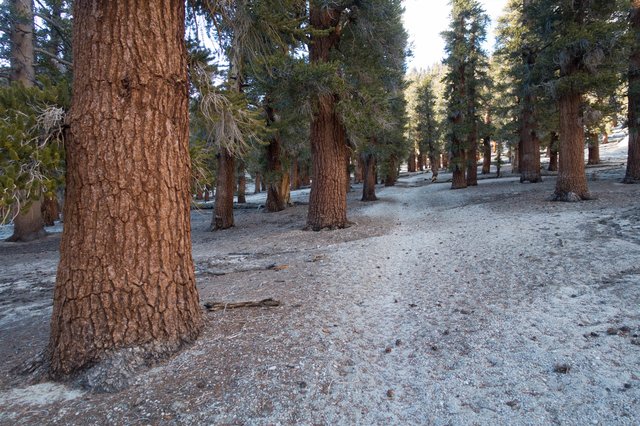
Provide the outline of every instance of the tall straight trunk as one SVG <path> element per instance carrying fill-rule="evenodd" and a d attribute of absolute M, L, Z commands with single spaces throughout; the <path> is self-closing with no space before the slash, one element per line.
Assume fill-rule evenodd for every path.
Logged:
<path fill-rule="evenodd" d="M 416 158 L 415 151 L 412 151 L 409 156 L 408 159 L 408 172 L 416 172 Z"/>
<path fill-rule="evenodd" d="M 557 201 L 576 201 L 590 199 L 585 171 L 584 156 L 584 132 L 582 122 L 581 109 L 582 95 L 574 90 L 561 94 L 559 101 L 560 123 L 560 143 L 558 176 L 553 199 Z"/>
<path fill-rule="evenodd" d="M 329 93 L 321 93 L 314 100 L 314 112 L 311 124 L 310 135 L 313 166 L 313 177 L 308 209 L 307 226 L 313 230 L 343 228 L 347 226 L 347 177 L 344 168 L 347 161 L 348 151 L 346 143 L 346 130 L 337 112 L 338 95 Z M 310 62 L 316 64 L 329 62 L 332 49 L 336 47 L 340 39 L 340 22 L 341 11 L 331 6 L 324 7 L 314 3 L 310 9 L 310 23 L 315 29 L 327 31 L 312 35 L 309 47 Z"/>
<path fill-rule="evenodd" d="M 640 183 L 640 0 L 632 0 L 632 6 L 630 16 L 630 21 L 631 31 L 634 37 L 634 43 L 629 59 L 628 82 L 628 116 L 629 136 L 628 155 L 626 171 L 623 183 Z"/>
<path fill-rule="evenodd" d="M 213 231 L 227 229 L 234 226 L 233 204 L 234 200 L 235 180 L 235 157 L 225 149 L 217 155 L 218 169 L 218 174 L 216 182 L 216 190 L 215 201 L 212 219 L 211 228 Z"/>
<path fill-rule="evenodd" d="M 386 173 L 384 181 L 384 185 L 387 187 L 395 186 L 398 178 L 398 159 L 395 155 L 391 155 L 387 160 Z"/>
<path fill-rule="evenodd" d="M 446 154 L 440 154 L 440 156 L 442 168 L 447 169 L 449 168 L 450 163 L 449 156 Z"/>
<path fill-rule="evenodd" d="M 280 137 L 277 133 L 271 139 L 269 143 L 266 147 L 267 167 L 265 175 L 268 187 L 267 191 L 266 210 L 270 212 L 277 212 L 286 209 L 288 200 L 285 199 L 289 191 L 283 191 L 283 183 L 289 181 L 288 174 L 284 170 L 282 164 L 282 157 Z M 267 115 L 274 118 L 273 112 Z M 271 109 L 267 106 L 267 110 Z M 287 175 L 286 180 L 284 175 Z"/>
<path fill-rule="evenodd" d="M 364 176 L 364 168 L 361 155 L 356 158 L 356 163 L 354 175 L 354 184 L 364 183 L 363 182 Z"/>
<path fill-rule="evenodd" d="M 559 139 L 559 135 L 555 132 L 551 132 L 551 138 L 549 148 L 549 156 L 550 160 L 548 170 L 551 171 L 558 171 L 558 159 Z"/>
<path fill-rule="evenodd" d="M 35 71 L 33 66 L 35 62 L 34 49 L 34 23 L 33 0 L 10 0 L 10 8 L 12 13 L 11 32 L 10 36 L 11 42 L 11 72 L 10 77 L 11 81 L 22 83 L 25 87 L 33 87 L 35 83 Z"/>
<path fill-rule="evenodd" d="M 477 129 L 477 124 L 473 123 L 473 129 L 468 138 L 467 144 L 469 148 L 466 153 L 467 160 L 466 181 L 467 186 L 478 186 L 477 177 L 477 158 L 478 152 Z"/>
<path fill-rule="evenodd" d="M 520 183 L 524 182 L 537 183 L 542 181 L 540 166 L 540 143 L 536 133 L 536 126 L 534 120 L 534 98 L 531 93 L 527 93 L 522 98 L 522 102 L 520 116 L 520 130 L 519 159 Z M 533 59 L 525 59 L 530 66 L 533 66 Z"/>
<path fill-rule="evenodd" d="M 522 142 L 520 141 L 518 145 L 511 148 L 511 157 L 512 173 L 516 174 L 520 172 L 520 160 L 521 146 Z"/>
<path fill-rule="evenodd" d="M 432 181 L 438 180 L 437 179 L 439 173 L 440 161 L 440 155 L 430 150 L 429 159 L 429 161 L 432 173 Z"/>
<path fill-rule="evenodd" d="M 135 20 L 130 17 L 132 5 L 125 1 L 94 1 L 74 2 L 74 88 L 66 146 L 67 196 L 64 206 L 65 225 L 60 246 L 60 258 L 54 294 L 49 350 L 51 374 L 55 377 L 62 377 L 124 352 L 146 361 L 167 356 L 196 339 L 203 325 L 191 253 L 189 132 L 187 58 L 184 40 L 184 2 L 179 0 L 156 0 L 135 3 Z"/>
<path fill-rule="evenodd" d="M 417 156 L 417 170 L 420 171 L 424 171 L 425 169 L 425 157 L 423 153 L 421 152 L 419 152 Z"/>
<path fill-rule="evenodd" d="M 237 170 L 237 200 L 238 204 L 242 204 L 246 203 L 246 182 L 245 165 L 243 160 L 239 160 Z"/>
<path fill-rule="evenodd" d="M 290 173 L 290 187 L 292 190 L 296 190 L 300 189 L 301 184 L 300 180 L 299 165 L 297 157 L 293 157 L 291 160 Z"/>
<path fill-rule="evenodd" d="M 370 152 L 362 152 L 359 157 L 360 159 L 359 163 L 362 165 L 363 175 L 363 193 L 361 201 L 376 201 L 377 197 L 375 192 L 376 178 L 377 173 L 376 170 L 376 158 L 374 154 Z M 375 146 L 377 141 L 374 136 L 371 140 L 371 145 Z"/>
<path fill-rule="evenodd" d="M 346 191 L 348 194 L 351 190 L 351 153 L 350 151 L 347 155 L 345 166 Z"/>
<path fill-rule="evenodd" d="M 10 80 L 19 83 L 28 88 L 33 87 L 35 83 L 34 57 L 34 23 L 33 0 L 11 0 L 10 5 L 12 16 L 10 39 L 11 39 L 11 55 L 10 59 L 11 69 Z M 14 226 L 13 235 L 6 241 L 17 242 L 23 242 L 35 240 L 46 236 L 41 210 L 42 197 L 30 201 L 26 196 L 26 191 L 21 191 L 17 194 L 20 199 L 20 204 L 28 206 L 17 211 L 13 222 Z"/>
<path fill-rule="evenodd" d="M 300 168 L 301 173 L 300 174 L 300 178 L 301 186 L 310 186 L 311 184 L 311 177 L 310 168 L 311 166 L 308 161 L 303 162 L 305 163 L 298 163 L 302 165 Z"/>
<path fill-rule="evenodd" d="M 485 136 L 483 140 L 483 161 L 482 174 L 489 174 L 491 169 L 492 152 L 491 147 L 491 141 L 490 136 Z"/>
<path fill-rule="evenodd" d="M 587 164 L 591 165 L 595 165 L 600 164 L 600 155 L 598 133 L 588 133 L 588 160 Z"/>
<path fill-rule="evenodd" d="M 260 173 L 256 173 L 254 179 L 254 194 L 257 194 L 261 192 L 261 175 Z"/>

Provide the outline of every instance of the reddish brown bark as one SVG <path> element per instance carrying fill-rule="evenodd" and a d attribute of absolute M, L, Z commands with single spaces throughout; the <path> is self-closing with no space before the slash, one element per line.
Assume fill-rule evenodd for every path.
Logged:
<path fill-rule="evenodd" d="M 549 156 L 550 160 L 548 170 L 551 171 L 558 171 L 558 155 L 559 137 L 556 132 L 551 132 L 551 138 L 549 148 Z"/>
<path fill-rule="evenodd" d="M 628 81 L 628 109 L 629 143 L 626 172 L 623 181 L 625 183 L 640 183 L 640 1 L 633 0 L 630 16 L 630 21 L 631 31 L 634 37 L 635 42 L 632 49 L 629 60 Z"/>
<path fill-rule="evenodd" d="M 266 210 L 270 212 L 275 212 L 284 210 L 287 206 L 289 193 L 288 185 L 289 181 L 288 173 L 285 173 L 282 166 L 282 154 L 280 144 L 280 139 L 279 135 L 274 135 L 266 148 L 267 166 L 265 177 L 268 183 L 266 206 Z M 287 187 L 285 188 L 285 182 Z"/>
<path fill-rule="evenodd" d="M 312 118 L 310 135 L 313 166 L 313 176 L 307 221 L 308 228 L 316 231 L 326 228 L 343 228 L 348 225 L 346 195 L 348 182 L 344 168 L 347 161 L 348 151 L 346 143 L 346 130 L 335 108 L 339 97 L 335 94 L 320 93 L 314 101 L 314 113 Z M 309 48 L 310 63 L 325 63 L 329 61 L 331 50 L 336 47 L 340 39 L 339 24 L 341 10 L 331 6 L 323 6 L 313 3 L 310 9 L 310 23 L 316 29 L 326 30 L 326 32 L 313 34 Z"/>
<path fill-rule="evenodd" d="M 296 190 L 300 189 L 301 185 L 301 182 L 299 170 L 299 165 L 297 157 L 293 157 L 291 161 L 290 174 L 291 185 L 290 186 L 292 190 Z"/>
<path fill-rule="evenodd" d="M 43 220 L 46 226 L 53 226 L 56 220 L 58 220 L 60 215 L 60 210 L 58 201 L 56 197 L 45 196 L 41 205 L 41 212 Z"/>
<path fill-rule="evenodd" d="M 227 229 L 234 226 L 234 217 L 233 212 L 235 185 L 235 158 L 228 151 L 223 149 L 217 156 L 218 170 L 218 174 L 216 184 L 215 201 L 211 225 L 212 231 Z"/>
<path fill-rule="evenodd" d="M 536 131 L 536 126 L 534 116 L 534 99 L 532 93 L 528 93 L 522 97 L 522 102 L 520 116 L 520 127 L 519 162 L 520 182 L 538 183 L 542 181 L 540 165 L 540 143 Z M 533 59 L 525 59 L 526 63 L 533 67 Z"/>
<path fill-rule="evenodd" d="M 560 125 L 560 135 L 559 168 L 557 181 L 553 199 L 557 201 L 576 201 L 590 199 L 590 195 L 587 184 L 584 160 L 584 131 L 582 123 L 581 109 L 582 97 L 579 93 L 570 91 L 562 94 L 559 99 Z"/>
<path fill-rule="evenodd" d="M 376 178 L 376 159 L 373 153 L 362 152 L 360 155 L 360 164 L 362 164 L 363 172 L 363 193 L 361 201 L 376 201 L 377 197 L 375 192 Z"/>
<path fill-rule="evenodd" d="M 169 355 L 198 336 L 202 322 L 191 253 L 190 218 L 190 183 L 188 89 L 184 27 L 184 2 L 177 0 L 156 0 L 146 2 L 108 1 L 74 2 L 74 94 L 69 120 L 69 131 L 66 145 L 67 189 L 64 210 L 65 223 L 54 297 L 49 348 L 51 373 L 55 377 L 64 376 L 116 354 L 121 350 L 135 348 L 141 359 L 155 359 Z M 131 19 L 130 10 L 135 10 L 135 19 Z"/>
<path fill-rule="evenodd" d="M 42 216 L 41 210 L 42 200 L 32 200 L 34 201 L 22 201 L 28 203 L 26 207 L 21 209 L 14 219 L 13 221 L 14 227 L 13 234 L 5 241 L 12 242 L 27 242 L 42 238 L 47 235 L 44 229 L 45 223 Z M 20 197 L 24 200 L 26 200 L 26 197 Z"/>

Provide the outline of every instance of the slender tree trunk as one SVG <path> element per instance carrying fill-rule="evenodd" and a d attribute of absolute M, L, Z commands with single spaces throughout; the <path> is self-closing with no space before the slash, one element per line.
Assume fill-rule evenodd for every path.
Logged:
<path fill-rule="evenodd" d="M 521 149 L 520 151 L 521 142 L 516 146 L 512 146 L 511 149 L 511 157 L 512 173 L 515 174 L 520 172 L 520 155 Z"/>
<path fill-rule="evenodd" d="M 127 2 L 82 1 L 74 3 L 74 94 L 69 120 L 69 131 L 66 145 L 67 193 L 64 209 L 65 224 L 60 247 L 61 252 L 54 295 L 49 348 L 51 374 L 58 378 L 90 366 L 123 350 L 147 360 L 165 357 L 198 337 L 202 322 L 191 253 L 188 87 L 184 30 L 184 1 L 156 0 L 136 3 L 135 19 L 131 19 Z"/>
<path fill-rule="evenodd" d="M 218 174 L 216 182 L 216 190 L 215 201 L 212 219 L 211 228 L 213 231 L 227 229 L 234 226 L 233 204 L 234 200 L 235 180 L 235 160 L 234 156 L 224 149 L 217 155 L 218 165 Z"/>
<path fill-rule="evenodd" d="M 291 160 L 291 165 L 290 169 L 291 169 L 290 175 L 291 183 L 291 189 L 293 190 L 299 190 L 301 185 L 299 169 L 299 165 L 297 157 L 293 157 Z"/>
<path fill-rule="evenodd" d="M 559 100 L 560 122 L 560 152 L 558 176 L 553 200 L 560 201 L 576 201 L 590 199 L 585 172 L 584 155 L 584 133 L 580 108 L 582 100 L 581 94 L 576 92 L 562 93 Z"/>
<path fill-rule="evenodd" d="M 375 192 L 376 178 L 377 173 L 376 170 L 376 158 L 374 154 L 370 152 L 363 152 L 359 155 L 360 159 L 359 163 L 362 165 L 363 173 L 363 193 L 361 201 L 376 201 L 377 197 Z M 371 143 L 374 147 L 376 145 L 376 137 L 371 138 Z"/>
<path fill-rule="evenodd" d="M 244 161 L 240 160 L 238 162 L 239 164 L 237 170 L 237 200 L 238 204 L 246 204 L 246 181 L 245 166 Z"/>
<path fill-rule="evenodd" d="M 261 192 L 261 175 L 260 173 L 256 173 L 254 179 L 254 194 L 257 194 Z"/>
<path fill-rule="evenodd" d="M 33 65 L 35 61 L 34 50 L 33 30 L 34 26 L 33 0 L 11 0 L 10 5 L 13 16 L 10 36 L 11 40 L 11 72 L 10 77 L 11 81 L 19 83 L 26 87 L 33 87 L 35 82 L 35 71 Z M 28 242 L 46 236 L 41 210 L 42 197 L 31 202 L 27 199 L 25 191 L 19 191 L 20 205 L 28 204 L 27 208 L 15 213 L 13 235 L 6 240 L 13 242 Z"/>
<path fill-rule="evenodd" d="M 558 159 L 559 139 L 559 135 L 555 132 L 551 132 L 551 138 L 549 148 L 549 156 L 550 160 L 548 170 L 551 171 L 558 171 Z"/>
<path fill-rule="evenodd" d="M 483 161 L 482 174 L 489 174 L 491 169 L 492 152 L 491 147 L 491 140 L 489 136 L 485 136 L 483 140 Z"/>
<path fill-rule="evenodd" d="M 628 111 L 629 143 L 627 164 L 625 176 L 623 182 L 628 184 L 635 183 L 640 183 L 640 0 L 632 0 L 632 6 L 630 16 L 631 31 L 634 37 L 634 42 L 629 59 L 628 82 Z"/>
<path fill-rule="evenodd" d="M 362 157 L 360 154 L 356 159 L 356 165 L 354 175 L 354 184 L 356 184 L 363 183 L 364 175 L 364 167 L 362 161 Z"/>
<path fill-rule="evenodd" d="M 527 93 L 522 98 L 522 102 L 520 116 L 520 130 L 519 159 L 520 183 L 524 182 L 537 183 L 542 181 L 540 166 L 540 143 L 536 133 L 536 126 L 534 120 L 534 99 L 532 93 Z M 533 59 L 525 59 L 526 63 L 533 67 Z"/>
<path fill-rule="evenodd" d="M 466 153 L 467 160 L 466 181 L 467 186 L 478 186 L 477 177 L 477 167 L 478 169 L 477 160 L 478 151 L 477 130 L 477 124 L 474 123 L 473 128 L 469 136 L 467 144 L 469 148 Z"/>
<path fill-rule="evenodd" d="M 347 159 L 346 131 L 336 109 L 338 98 L 336 94 L 322 93 L 314 101 L 315 105 L 310 134 L 313 169 L 313 178 L 310 196 L 307 223 L 308 228 L 316 231 L 326 228 L 343 228 L 348 225 L 346 196 L 347 184 L 344 169 Z M 327 34 L 313 34 L 309 48 L 310 62 L 316 64 L 329 62 L 331 50 L 338 45 L 340 37 L 338 22 L 342 12 L 329 6 L 323 7 L 314 3 L 310 9 L 310 23 L 316 29 L 326 30 Z"/>
<path fill-rule="evenodd" d="M 600 164 L 599 144 L 598 133 L 588 133 L 588 160 L 587 164 L 591 165 L 595 165 Z"/>

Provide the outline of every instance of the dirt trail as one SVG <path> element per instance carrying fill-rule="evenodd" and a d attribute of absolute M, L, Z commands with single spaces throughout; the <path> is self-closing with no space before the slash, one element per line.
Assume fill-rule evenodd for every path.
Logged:
<path fill-rule="evenodd" d="M 302 231 L 306 209 L 303 205 L 276 214 L 239 210 L 236 229 L 217 233 L 205 232 L 210 212 L 193 212 L 194 256 L 202 301 L 230 301 L 274 299 L 284 302 L 281 307 L 207 312 L 208 326 L 199 342 L 170 360 L 138 375 L 129 389 L 116 394 L 97 394 L 48 383 L 27 387 L 9 369 L 46 344 L 48 290 L 39 291 L 29 303 L 45 302 L 28 315 L 19 310 L 27 302 L 17 297 L 2 303 L 14 312 L 14 323 L 0 322 L 0 423 L 131 424 L 640 424 L 640 268 L 637 261 L 640 255 L 640 187 L 617 184 L 623 168 L 608 168 L 589 184 L 599 200 L 574 204 L 548 203 L 555 179 L 537 185 L 519 184 L 515 179 L 483 180 L 477 188 L 451 192 L 448 184 L 425 184 L 419 174 L 406 178 L 406 187 L 379 189 L 380 202 L 364 204 L 350 194 L 350 218 L 357 224 L 347 230 L 315 233 Z M 3 288 L 31 288 L 38 282 L 50 283 L 58 253 L 46 250 L 35 268 L 2 244 Z M 28 269 L 38 270 L 41 277 L 24 275 Z"/>

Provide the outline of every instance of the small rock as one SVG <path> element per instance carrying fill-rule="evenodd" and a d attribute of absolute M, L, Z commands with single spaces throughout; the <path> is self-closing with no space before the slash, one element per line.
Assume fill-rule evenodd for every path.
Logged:
<path fill-rule="evenodd" d="M 567 363 L 563 363 L 561 364 L 556 364 L 553 369 L 553 370 L 555 373 L 564 374 L 568 374 L 571 368 L 570 365 L 566 364 Z"/>
<path fill-rule="evenodd" d="M 512 408 L 513 409 L 517 409 L 519 404 L 519 401 L 515 399 L 514 400 L 508 401 L 507 400 L 506 405 Z"/>
<path fill-rule="evenodd" d="M 635 338 L 630 340 L 631 344 L 640 346 L 640 338 Z"/>
<path fill-rule="evenodd" d="M 395 393 L 392 389 L 388 389 L 390 390 L 387 390 L 386 394 L 388 398 L 393 398 L 395 394 Z"/>
<path fill-rule="evenodd" d="M 403 342 L 401 341 L 403 340 L 397 339 L 395 342 L 395 346 L 397 347 L 401 346 Z"/>
<path fill-rule="evenodd" d="M 384 351 L 386 353 L 390 353 L 392 352 L 392 348 L 390 347 L 386 347 Z"/>
<path fill-rule="evenodd" d="M 612 327 L 608 328 L 607 331 L 606 331 L 608 335 L 617 335 L 618 331 L 616 328 Z"/>
<path fill-rule="evenodd" d="M 624 389 L 629 389 L 633 386 L 630 383 L 626 383 L 623 385 Z"/>
<path fill-rule="evenodd" d="M 307 387 L 307 383 L 305 381 L 302 381 L 298 382 L 298 384 L 299 388 L 304 389 Z"/>
<path fill-rule="evenodd" d="M 624 334 L 627 334 L 631 331 L 630 327 L 626 326 L 623 326 L 619 328 L 619 331 Z"/>

